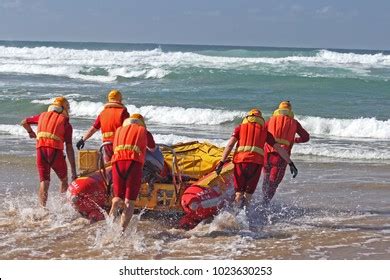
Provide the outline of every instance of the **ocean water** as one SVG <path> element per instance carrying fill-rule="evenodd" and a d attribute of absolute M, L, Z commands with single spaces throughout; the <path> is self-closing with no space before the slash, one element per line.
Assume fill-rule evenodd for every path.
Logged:
<path fill-rule="evenodd" d="M 201 250 L 193 249 L 193 257 L 218 258 L 225 242 L 233 242 L 240 250 L 224 254 L 229 258 L 390 258 L 390 252 L 379 248 L 380 241 L 389 244 L 390 158 L 390 51 L 211 46 L 47 42 L 22 42 L 0 41 L 0 157 L 1 169 L 0 196 L 1 202 L 0 231 L 7 233 L 0 238 L 0 250 L 6 258 L 124 258 L 149 258 L 143 248 L 151 246 L 158 252 L 150 257 L 159 258 L 191 257 L 178 248 L 183 245 L 191 247 L 191 239 L 206 247 Z M 128 112 L 144 114 L 149 129 L 158 143 L 169 144 L 195 140 L 208 141 L 219 146 L 225 146 L 232 130 L 251 107 L 259 107 L 267 119 L 281 100 L 291 100 L 297 119 L 311 135 L 311 142 L 294 146 L 293 158 L 301 172 L 295 181 L 286 177 L 275 198 L 274 212 L 263 217 L 260 231 L 253 233 L 245 225 L 245 217 L 233 217 L 231 223 L 223 224 L 224 216 L 210 224 L 204 224 L 191 233 L 177 232 L 170 223 L 161 225 L 161 231 L 147 232 L 149 220 L 139 219 L 138 226 L 141 236 L 125 255 L 105 254 L 106 246 L 116 247 L 114 239 L 104 239 L 109 227 L 104 224 L 88 225 L 65 205 L 57 214 L 41 215 L 36 208 L 36 187 L 37 177 L 33 160 L 35 153 L 34 144 L 19 125 L 22 118 L 43 112 L 55 96 L 65 95 L 70 101 L 75 143 L 102 109 L 108 91 L 113 88 L 121 89 Z M 85 234 L 90 243 L 85 253 L 69 250 L 60 246 L 56 248 L 41 248 L 31 238 L 27 246 L 12 247 L 12 241 L 20 235 L 21 245 L 34 228 L 46 229 L 35 234 L 38 241 L 42 236 L 53 234 L 55 239 L 68 234 Z M 217 240 L 218 254 L 206 248 L 211 238 L 223 232 Z M 101 137 L 97 133 L 84 148 L 97 148 Z M 370 244 L 364 253 L 353 244 L 366 241 Z M 51 186 L 51 200 L 58 196 L 56 187 Z M 269 236 L 273 247 L 264 250 Z M 18 236 L 7 237 L 12 230 L 18 231 Z M 326 228 L 326 236 L 321 233 L 324 224 L 330 226 Z M 26 233 L 20 228 L 21 223 L 27 225 Z M 345 239 L 338 245 L 337 240 L 340 236 Z"/>

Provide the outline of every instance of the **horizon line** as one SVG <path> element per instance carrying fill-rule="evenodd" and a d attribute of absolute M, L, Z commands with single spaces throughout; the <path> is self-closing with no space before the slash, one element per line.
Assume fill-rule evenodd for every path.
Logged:
<path fill-rule="evenodd" d="M 290 49 L 299 49 L 314 50 L 318 49 L 339 50 L 347 50 L 370 51 L 383 51 L 388 52 L 390 49 L 376 49 L 360 48 L 326 47 L 308 47 L 286 46 L 269 46 L 251 45 L 217 44 L 198 44 L 190 43 L 192 44 L 182 43 L 166 43 L 144 42 L 140 43 L 128 42 L 110 42 L 88 41 L 83 41 L 63 40 L 59 41 L 47 40 L 24 40 L 0 39 L 0 42 L 29 42 L 34 43 L 32 42 L 43 43 L 79 43 L 102 44 L 118 44 L 141 45 L 160 45 L 183 46 L 190 46 L 209 47 L 207 46 L 216 47 L 222 47 L 245 48 L 267 48 Z"/>

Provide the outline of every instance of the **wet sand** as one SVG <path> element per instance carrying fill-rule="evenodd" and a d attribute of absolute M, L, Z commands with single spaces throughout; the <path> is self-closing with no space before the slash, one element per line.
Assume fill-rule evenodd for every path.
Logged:
<path fill-rule="evenodd" d="M 172 216 L 158 217 L 150 212 L 134 216 L 131 227 L 123 238 L 120 238 L 118 224 L 110 221 L 103 221 L 93 224 L 80 217 L 66 202 L 66 198 L 60 196 L 54 177 L 50 191 L 48 204 L 49 212 L 45 212 L 37 207 L 37 177 L 34 157 L 5 156 L 0 155 L 0 254 L 3 259 L 390 259 L 390 165 L 349 164 L 344 162 L 334 163 L 318 163 L 295 161 L 300 173 L 294 180 L 287 174 L 269 209 L 259 208 L 260 187 L 255 194 L 255 201 L 247 214 L 243 211 L 235 214 L 230 210 L 224 211 L 213 220 L 201 224 L 190 232 L 173 228 L 178 217 Z"/>

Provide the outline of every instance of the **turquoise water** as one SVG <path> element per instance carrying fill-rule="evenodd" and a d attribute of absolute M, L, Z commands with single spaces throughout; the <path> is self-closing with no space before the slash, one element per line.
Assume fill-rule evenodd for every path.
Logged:
<path fill-rule="evenodd" d="M 311 143 L 295 147 L 296 155 L 310 161 L 313 156 L 333 160 L 360 160 L 390 162 L 390 115 L 390 52 L 370 50 L 344 50 L 211 46 L 87 43 L 39 42 L 18 42 L 0 41 L 0 137 L 7 143 L 5 153 L 16 141 L 24 147 L 16 152 L 27 153 L 31 146 L 18 124 L 23 117 L 44 111 L 50 99 L 58 95 L 64 95 L 71 99 L 73 124 L 76 138 L 89 126 L 100 110 L 108 91 L 113 88 L 119 88 L 124 94 L 124 100 L 130 111 L 144 114 L 151 129 L 158 141 L 168 144 L 180 141 L 200 139 L 210 141 L 218 145 L 224 145 L 234 126 L 251 107 L 259 107 L 265 116 L 269 116 L 281 100 L 291 100 L 298 120 L 313 136 Z M 98 144 L 99 137 L 95 137 L 94 144 Z"/>
<path fill-rule="evenodd" d="M 390 52 L 380 51 L 270 48 L 205 46 L 39 42 L 0 42 L 0 200 L 0 254 L 5 259 L 222 259 L 389 259 L 390 121 Z M 242 213 L 235 216 L 223 210 L 212 222 L 203 224 L 189 232 L 173 229 L 174 222 L 162 218 L 152 219 L 135 216 L 129 234 L 118 240 L 115 224 L 105 221 L 91 225 L 76 212 L 58 193 L 58 180 L 53 173 L 48 203 L 49 213 L 37 208 L 37 178 L 34 142 L 18 124 L 24 118 L 44 111 L 55 96 L 64 95 L 71 101 L 71 122 L 74 128 L 74 143 L 88 129 L 102 108 L 108 91 L 113 88 L 121 89 L 129 113 L 142 113 L 157 142 L 167 144 L 195 140 L 209 141 L 220 146 L 225 145 L 233 129 L 251 107 L 260 107 L 265 117 L 269 116 L 281 100 L 287 99 L 292 102 L 296 117 L 312 136 L 309 143 L 294 145 L 292 157 L 300 173 L 294 180 L 288 173 L 279 187 L 269 212 L 263 213 L 257 208 L 261 199 L 261 186 L 257 188 L 249 214 Z M 100 143 L 100 136 L 97 132 L 84 148 L 97 148 Z M 255 229 L 248 228 L 250 221 L 256 225 Z"/>

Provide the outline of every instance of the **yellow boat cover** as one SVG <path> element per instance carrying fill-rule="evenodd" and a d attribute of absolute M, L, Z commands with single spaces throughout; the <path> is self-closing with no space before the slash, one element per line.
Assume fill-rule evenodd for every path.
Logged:
<path fill-rule="evenodd" d="M 222 157 L 223 151 L 224 149 L 215 146 L 209 143 L 200 143 L 197 141 L 193 141 L 195 142 L 179 143 L 169 147 L 161 147 L 162 152 L 166 163 L 172 171 L 173 160 L 173 156 L 171 148 L 173 149 L 176 155 L 177 163 L 181 174 L 196 179 L 198 179 L 204 175 L 214 170 L 216 165 Z"/>

